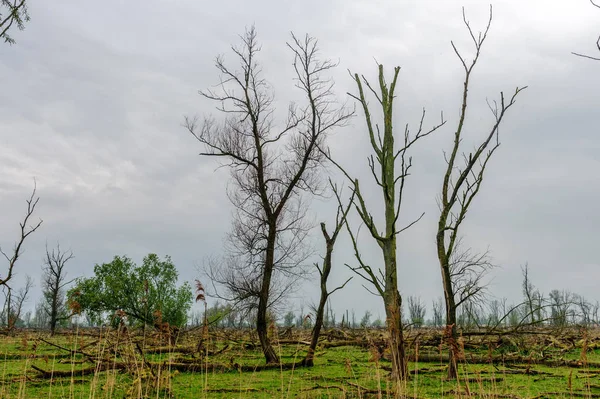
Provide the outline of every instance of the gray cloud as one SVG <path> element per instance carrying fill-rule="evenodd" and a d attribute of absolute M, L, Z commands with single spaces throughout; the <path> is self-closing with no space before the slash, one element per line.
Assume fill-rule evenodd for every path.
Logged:
<path fill-rule="evenodd" d="M 422 107 L 427 107 L 429 125 L 437 121 L 442 110 L 450 125 L 417 147 L 402 221 L 409 222 L 423 211 L 427 214 L 416 227 L 403 234 L 399 243 L 401 291 L 428 299 L 438 296 L 440 284 L 434 249 L 436 202 L 443 168 L 442 149 L 451 142 L 462 83 L 461 67 L 448 42 L 453 39 L 464 54 L 470 54 L 469 38 L 460 18 L 463 3 L 473 27 L 483 29 L 489 8 L 480 2 L 290 1 L 171 2 L 158 0 L 85 4 L 72 0 L 50 7 L 33 2 L 30 11 L 32 19 L 25 31 L 16 33 L 17 45 L 1 47 L 0 136 L 0 191 L 4 224 L 0 228 L 0 242 L 5 249 L 14 240 L 18 222 L 35 176 L 41 198 L 39 214 L 46 222 L 28 244 L 18 275 L 39 275 L 44 243 L 59 242 L 76 253 L 71 275 L 90 275 L 94 263 L 107 261 L 117 254 L 127 254 L 138 260 L 148 252 L 172 255 L 184 279 L 191 280 L 197 273 L 195 268 L 206 256 L 219 254 L 231 214 L 225 191 L 228 173 L 211 160 L 198 157 L 199 146 L 180 125 L 184 115 L 215 113 L 214 105 L 200 98 L 196 92 L 219 81 L 212 62 L 219 53 L 234 62 L 228 51 L 244 28 L 254 23 L 258 28 L 265 74 L 274 87 L 278 105 L 299 97 L 292 84 L 291 54 L 284 48 L 290 31 L 319 37 L 323 56 L 341 60 L 334 77 L 340 99 L 354 89 L 346 69 L 374 77 L 376 59 L 390 69 L 401 64 L 396 125 L 417 124 Z M 472 84 L 467 143 L 474 142 L 493 119 L 485 100 L 497 98 L 500 91 L 511 92 L 518 85 L 529 85 L 509 114 L 501 133 L 502 145 L 490 167 L 481 193 L 465 225 L 465 243 L 481 251 L 489 247 L 498 265 L 491 288 L 497 296 L 520 296 L 520 266 L 529 260 L 534 281 L 541 289 L 568 288 L 597 300 L 595 282 L 600 276 L 596 252 L 599 218 L 598 152 L 599 64 L 572 56 L 570 51 L 593 51 L 599 15 L 585 2 L 562 2 L 505 0 L 494 3 L 494 21 Z M 332 151 L 354 174 L 370 184 L 365 156 L 368 146 L 360 113 L 351 126 L 331 136 Z M 339 312 L 351 307 L 362 313 L 367 307 L 383 315 L 380 301 L 363 291 L 357 278 L 333 302 Z M 340 264 L 353 262 L 347 237 L 342 239 L 337 250 L 335 282 L 342 282 L 350 275 Z M 330 202 L 314 200 L 314 219 L 331 221 L 334 207 Z M 366 235 L 360 245 L 374 265 L 381 260 L 378 250 Z M 373 184 L 367 199 L 374 207 L 381 201 Z M 316 233 L 315 248 L 321 244 Z M 308 285 L 305 292 L 316 294 Z"/>

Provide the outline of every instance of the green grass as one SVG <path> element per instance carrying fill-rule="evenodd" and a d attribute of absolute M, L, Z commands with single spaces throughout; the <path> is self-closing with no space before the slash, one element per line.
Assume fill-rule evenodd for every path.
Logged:
<path fill-rule="evenodd" d="M 24 333 L 0 337 L 0 398 L 174 398 L 350 398 L 393 397 L 389 375 L 390 364 L 385 358 L 374 361 L 368 348 L 353 346 L 319 348 L 313 368 L 298 367 L 290 370 L 276 369 L 240 372 L 238 366 L 260 367 L 265 362 L 259 348 L 245 349 L 247 343 L 252 341 L 251 333 L 235 332 L 212 332 L 208 350 L 218 355 L 193 359 L 192 354 L 172 351 L 158 337 L 149 334 L 145 337 L 132 334 L 120 337 L 115 333 L 98 337 L 69 334 L 51 337 L 41 334 Z M 443 360 L 408 364 L 412 377 L 397 390 L 402 397 L 435 398 L 474 397 L 492 398 L 600 397 L 600 368 L 549 367 L 535 362 L 542 355 L 555 360 L 579 360 L 582 354 L 581 342 L 570 345 L 555 337 L 560 343 L 551 346 L 541 337 L 526 337 L 516 345 L 509 344 L 489 352 L 483 344 L 465 353 L 465 360 L 459 366 L 460 374 L 457 382 L 445 379 L 445 364 Z M 502 355 L 508 356 L 517 354 L 533 360 L 522 364 L 468 364 L 471 356 Z M 304 344 L 277 345 L 283 364 L 301 361 L 306 349 Z M 124 365 L 120 370 L 100 371 L 83 376 L 81 372 L 95 366 L 86 354 Z M 600 349 L 590 344 L 586 355 L 588 364 L 600 363 Z M 193 347 L 199 336 L 191 334 L 182 337 L 178 347 Z M 197 372 L 176 371 L 170 367 L 196 361 Z M 146 354 L 143 360 L 135 343 L 142 348 L 166 348 L 162 353 Z M 440 355 L 440 349 L 421 347 L 419 355 Z M 63 373 L 63 376 L 45 377 L 33 367 L 52 373 Z M 206 364 L 221 364 L 223 368 L 206 370 Z M 61 349 L 48 344 L 40 339 L 59 345 Z M 82 347 L 86 355 L 68 351 L 78 352 Z M 528 367 L 532 374 L 522 374 Z M 153 364 L 152 373 L 147 365 Z M 353 332 L 357 335 L 369 333 Z"/>

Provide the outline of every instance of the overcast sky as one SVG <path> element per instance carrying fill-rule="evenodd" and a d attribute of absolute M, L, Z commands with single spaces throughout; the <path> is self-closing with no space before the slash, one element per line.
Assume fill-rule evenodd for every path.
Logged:
<path fill-rule="evenodd" d="M 452 39 L 467 57 L 473 50 L 460 13 L 463 4 L 474 30 L 486 27 L 488 4 L 476 0 L 419 1 L 345 0 L 264 1 L 142 0 L 92 2 L 77 0 L 54 2 L 30 0 L 30 21 L 23 32 L 12 31 L 17 44 L 0 46 L 0 160 L 1 248 L 11 249 L 35 178 L 41 198 L 37 214 L 45 223 L 27 242 L 17 269 L 16 287 L 27 273 L 33 276 L 39 289 L 44 243 L 73 249 L 75 256 L 68 269 L 71 277 L 91 274 L 95 263 L 109 262 L 113 256 L 126 254 L 138 262 L 149 252 L 171 255 L 184 281 L 198 277 L 197 267 L 209 256 L 220 256 L 231 210 L 225 194 L 228 171 L 218 170 L 216 160 L 197 156 L 202 148 L 181 125 L 185 116 L 217 114 L 213 106 L 196 92 L 219 82 L 213 59 L 220 53 L 234 63 L 229 47 L 247 27 L 255 23 L 263 49 L 260 61 L 283 112 L 288 99 L 299 97 L 293 83 L 292 55 L 285 45 L 291 31 L 318 37 L 322 56 L 341 62 L 334 75 L 338 97 L 346 102 L 346 92 L 355 90 L 346 69 L 374 78 L 377 59 L 391 72 L 395 65 L 402 66 L 397 91 L 396 126 L 417 125 L 422 107 L 428 110 L 427 125 L 435 123 L 443 110 L 449 124 L 432 137 L 420 142 L 413 153 L 413 166 L 401 219 L 406 223 L 426 211 L 424 219 L 398 239 L 400 286 L 402 295 L 418 295 L 428 302 L 441 294 L 440 274 L 435 253 L 436 201 L 444 167 L 442 151 L 450 145 L 459 107 L 463 73 L 449 43 Z M 490 249 L 495 265 L 490 288 L 492 295 L 520 300 L 520 266 L 528 262 L 533 283 L 545 293 L 554 288 L 569 289 L 598 301 L 600 222 L 600 63 L 570 55 L 572 51 L 592 53 L 600 28 L 600 11 L 585 0 L 495 0 L 494 20 L 471 84 L 466 145 L 481 136 L 493 120 L 485 101 L 528 84 L 507 116 L 501 130 L 501 146 L 489 166 L 485 182 L 464 226 L 464 243 L 476 250 Z M 330 142 L 333 154 L 369 187 L 368 144 L 360 112 L 349 127 L 336 131 Z M 343 291 L 335 294 L 331 302 L 338 314 L 347 309 L 383 315 L 382 301 L 366 292 L 357 278 Z M 346 236 L 336 248 L 333 283 L 345 280 L 350 274 L 342 264 L 353 261 Z M 313 220 L 333 223 L 333 204 L 318 200 L 313 202 Z M 380 253 L 367 236 L 361 238 L 361 246 L 372 265 L 381 263 Z M 316 290 L 306 286 L 293 306 L 316 299 Z M 373 186 L 366 199 L 376 207 L 382 200 Z"/>

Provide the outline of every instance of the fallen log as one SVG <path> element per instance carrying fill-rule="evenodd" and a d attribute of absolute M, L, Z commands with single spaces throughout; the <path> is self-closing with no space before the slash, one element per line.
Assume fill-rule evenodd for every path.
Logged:
<path fill-rule="evenodd" d="M 39 338 L 40 341 L 45 343 L 49 345 L 67 352 L 71 355 L 80 354 L 89 359 L 93 362 L 94 360 L 95 362 L 95 357 L 92 355 L 83 351 L 80 349 L 72 349 L 64 347 L 46 340 L 42 338 Z"/>
<path fill-rule="evenodd" d="M 600 398 L 600 394 L 596 394 L 589 392 L 576 392 L 573 391 L 569 392 L 544 392 L 530 399 L 554 398 L 561 397 L 565 398 L 569 397 L 573 397 L 596 398 Z"/>
<path fill-rule="evenodd" d="M 585 363 L 578 360 L 552 359 L 532 359 L 528 357 L 516 356 L 496 356 L 492 357 L 488 356 L 477 356 L 469 355 L 465 361 L 469 364 L 530 364 L 543 365 L 553 367 L 589 368 L 600 369 L 600 362 L 587 362 Z M 418 362 L 429 363 L 436 363 L 449 361 L 447 354 L 431 354 L 423 353 L 418 355 Z M 415 361 L 415 355 L 409 355 L 408 357 L 410 361 Z"/>
<path fill-rule="evenodd" d="M 283 339 L 278 341 L 277 342 L 277 343 L 282 345 L 286 344 L 299 345 L 310 345 L 310 342 L 308 341 L 301 340 L 287 339 Z"/>
<path fill-rule="evenodd" d="M 253 372 L 267 370 L 290 370 L 304 367 L 301 362 L 293 363 L 271 364 L 249 365 L 240 365 L 236 363 L 232 364 L 214 363 L 201 363 L 165 362 L 163 363 L 150 363 L 151 367 L 155 368 L 159 367 L 163 369 L 176 370 L 182 372 L 196 372 L 200 371 L 217 372 L 227 372 L 231 371 L 242 372 Z"/>
<path fill-rule="evenodd" d="M 319 345 L 325 348 L 329 348 L 345 346 L 349 346 L 368 347 L 372 345 L 387 345 L 387 343 L 383 341 L 369 341 L 365 339 L 359 339 L 355 340 L 350 340 L 336 341 L 320 343 Z"/>
<path fill-rule="evenodd" d="M 86 368 L 78 370 L 72 370 L 62 371 L 56 370 L 48 371 L 40 368 L 34 365 L 31 365 L 32 369 L 36 370 L 39 374 L 37 375 L 42 378 L 55 378 L 91 375 L 95 374 L 99 372 L 110 370 L 121 370 L 126 369 L 126 363 L 106 363 L 100 365 Z"/>
<path fill-rule="evenodd" d="M 161 346 L 157 347 L 151 347 L 143 348 L 143 354 L 158 354 L 175 353 L 189 354 L 197 352 L 195 346 L 180 347 L 168 346 Z"/>
<path fill-rule="evenodd" d="M 260 389 L 254 388 L 210 388 L 212 389 L 207 389 L 206 392 L 215 393 L 241 393 L 256 392 L 265 391 Z"/>

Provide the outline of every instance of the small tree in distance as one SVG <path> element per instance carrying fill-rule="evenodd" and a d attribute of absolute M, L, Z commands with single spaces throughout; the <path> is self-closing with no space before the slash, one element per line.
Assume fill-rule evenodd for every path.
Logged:
<path fill-rule="evenodd" d="M 436 300 L 432 301 L 432 305 L 433 313 L 432 323 L 434 327 L 442 327 L 445 323 L 444 324 L 443 305 L 443 301 L 441 297 L 438 297 Z"/>
<path fill-rule="evenodd" d="M 360 326 L 362 328 L 366 328 L 370 327 L 372 314 L 369 310 L 366 310 L 362 318 L 361 317 Z"/>
<path fill-rule="evenodd" d="M 62 251 L 59 245 L 50 252 L 46 244 L 46 255 L 44 259 L 42 285 L 44 301 L 44 310 L 47 314 L 49 318 L 49 324 L 51 335 L 54 335 L 56 329 L 57 323 L 69 319 L 70 315 L 67 309 L 65 301 L 65 293 L 64 288 L 74 280 L 66 281 L 67 274 L 65 268 L 66 264 L 74 257 L 72 251 Z"/>
<path fill-rule="evenodd" d="M 408 298 L 408 309 L 409 313 L 410 321 L 413 327 L 417 327 L 418 328 L 423 326 L 425 322 L 426 308 L 424 303 L 422 302 L 420 297 L 410 296 Z"/>
<path fill-rule="evenodd" d="M 293 311 L 288 311 L 284 316 L 283 322 L 283 326 L 286 327 L 293 327 L 294 325 L 294 323 L 295 315 Z"/>
<path fill-rule="evenodd" d="M 14 292 L 8 285 L 4 286 L 5 303 L 1 313 L 0 319 L 8 331 L 11 332 L 18 326 L 23 324 L 21 317 L 24 303 L 26 302 L 30 291 L 33 286 L 33 281 L 30 276 L 26 276 L 25 285 Z"/>

